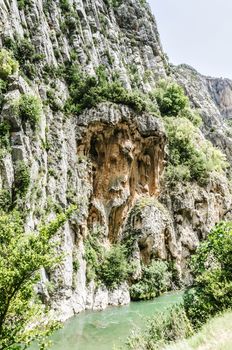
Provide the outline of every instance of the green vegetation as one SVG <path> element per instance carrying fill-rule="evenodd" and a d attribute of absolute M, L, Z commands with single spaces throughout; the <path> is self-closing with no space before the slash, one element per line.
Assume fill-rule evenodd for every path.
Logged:
<path fill-rule="evenodd" d="M 6 122 L 1 122 L 0 125 L 0 161 L 6 154 L 6 153 L 10 151 L 10 135 L 9 130 L 10 132 L 10 127 L 8 123 Z"/>
<path fill-rule="evenodd" d="M 231 331 L 232 325 L 232 312 L 227 312 L 211 320 L 204 325 L 200 331 L 190 338 L 186 340 L 181 341 L 175 344 L 164 347 L 164 350 L 200 350 L 204 349 L 217 350 L 228 350 L 232 349 L 232 335 Z"/>
<path fill-rule="evenodd" d="M 87 281 L 95 280 L 99 284 L 103 284 L 112 289 L 116 287 L 127 279 L 129 272 L 129 267 L 126 258 L 125 250 L 122 246 L 118 245 L 114 245 L 108 250 L 106 250 L 100 241 L 101 233 L 100 229 L 96 229 L 90 233 L 85 242 L 85 257 L 87 264 Z"/>
<path fill-rule="evenodd" d="M 129 349 L 163 349 L 166 343 L 165 349 L 197 349 L 199 345 L 212 341 L 213 335 L 212 331 L 207 334 L 208 330 L 219 324 L 221 334 L 219 338 L 225 341 L 225 349 L 230 349 L 232 342 L 231 333 L 227 332 L 226 338 L 224 338 L 223 330 L 224 318 L 220 316 L 217 320 L 210 321 L 211 318 L 227 310 L 232 308 L 232 222 L 223 222 L 215 226 L 215 227 L 209 234 L 207 240 L 201 243 L 195 255 L 192 257 L 190 265 L 193 277 L 193 285 L 187 289 L 184 295 L 184 301 L 183 305 L 173 307 L 164 314 L 155 316 L 152 320 L 149 321 L 145 331 L 137 332 L 129 338 L 128 343 Z M 200 327 L 202 330 L 192 338 L 169 348 L 167 344 L 182 338 L 187 338 L 195 332 L 199 330 Z M 232 320 L 231 312 L 224 316 L 231 324 Z M 218 343 L 214 336 L 214 342 Z M 211 323 L 205 325 L 206 321 Z M 222 349 L 216 346 L 215 349 Z M 214 347 L 206 347 L 212 349 Z"/>
<path fill-rule="evenodd" d="M 120 6 L 123 2 L 123 0 L 104 0 L 105 4 L 110 7 L 116 8 Z"/>
<path fill-rule="evenodd" d="M 116 79 L 115 81 L 110 81 L 104 67 L 100 66 L 96 72 L 96 76 L 90 76 L 80 71 L 78 66 L 74 64 L 67 68 L 66 74 L 66 78 L 69 85 L 70 94 L 71 98 L 67 101 L 65 109 L 68 113 L 81 114 L 86 109 L 88 109 L 98 105 L 99 103 L 109 101 L 118 104 L 124 104 L 134 109 L 135 111 L 140 112 L 148 111 L 152 113 L 158 112 L 156 106 L 144 95 L 138 92 L 132 92 L 125 89 L 120 81 Z"/>
<path fill-rule="evenodd" d="M 12 202 L 11 194 L 9 190 L 3 189 L 1 190 L 0 191 L 0 207 L 3 211 L 8 212 L 9 208 L 10 209 Z"/>
<path fill-rule="evenodd" d="M 14 197 L 17 196 L 24 197 L 26 194 L 28 190 L 30 183 L 30 175 L 28 166 L 26 165 L 24 161 L 17 161 L 14 171 L 14 179 L 15 177 L 14 185 Z"/>
<path fill-rule="evenodd" d="M 116 287 L 123 282 L 127 280 L 128 275 L 129 271 L 129 267 L 127 261 L 125 257 L 125 250 L 122 246 L 118 245 L 113 245 L 110 249 L 110 250 L 105 252 L 102 263 L 101 262 L 98 268 L 98 276 L 99 280 L 103 282 L 107 287 L 111 288 L 111 289 Z"/>
<path fill-rule="evenodd" d="M 130 289 L 130 293 L 132 300 L 151 299 L 158 296 L 162 293 L 167 291 L 170 287 L 171 283 L 171 274 L 168 270 L 168 266 L 166 262 L 160 261 L 154 261 L 148 266 L 143 266 L 142 277 L 140 281 L 132 285 Z"/>
<path fill-rule="evenodd" d="M 166 180 L 174 184 L 179 181 L 196 181 L 200 184 L 204 184 L 208 179 L 211 172 L 223 172 L 228 165 L 224 154 L 203 137 L 199 129 L 195 126 L 190 121 L 185 118 L 175 117 L 166 117 L 165 122 L 166 130 L 168 135 L 169 147 L 169 163 L 166 172 Z"/>
<path fill-rule="evenodd" d="M 37 53 L 35 48 L 31 41 L 27 38 L 23 38 L 17 37 L 14 40 L 10 37 L 5 37 L 3 43 L 6 48 L 11 51 L 13 55 L 17 62 L 19 62 L 20 68 L 25 75 L 30 79 L 34 79 L 38 74 L 35 64 L 40 61 L 44 58 L 44 54 Z"/>
<path fill-rule="evenodd" d="M 4 101 L 4 95 L 7 91 L 8 87 L 7 85 L 8 85 L 6 81 L 1 79 L 0 80 L 0 113 L 1 113 Z"/>
<path fill-rule="evenodd" d="M 55 112 L 62 111 L 63 108 L 59 102 L 56 97 L 56 91 L 53 89 L 51 89 L 47 91 L 47 102 L 52 110 Z"/>
<path fill-rule="evenodd" d="M 191 262 L 191 267 L 194 279 L 193 287 L 186 292 L 184 299 L 184 303 L 187 314 L 192 323 L 197 327 L 206 322 L 208 318 L 213 316 L 220 312 L 232 307 L 232 223 L 228 222 L 226 223 L 222 222 L 215 227 L 210 233 L 206 241 L 201 244 Z"/>
<path fill-rule="evenodd" d="M 4 49 L 1 49 L 0 52 L 0 79 L 2 79 L 4 80 L 6 79 L 11 75 L 18 71 L 19 66 L 16 60 L 14 60 L 10 52 Z M 1 84 L 1 90 L 2 88 L 2 82 Z"/>
<path fill-rule="evenodd" d="M 49 319 L 48 309 L 42 305 L 35 292 L 35 284 L 39 279 L 39 269 L 42 267 L 50 269 L 61 260 L 61 256 L 57 255 L 57 244 L 49 241 L 57 232 L 60 227 L 67 221 L 74 209 L 70 208 L 65 214 L 58 215 L 57 218 L 45 226 L 41 226 L 37 232 L 29 233 L 25 234 L 24 227 L 24 223 L 19 212 L 13 211 L 7 214 L 3 212 L 0 213 L 0 273 L 1 277 L 0 282 L 0 349 L 14 350 L 27 349 L 33 340 L 41 343 L 41 350 L 46 348 L 46 336 L 57 327 L 57 323 Z M 48 320 L 44 317 L 48 317 Z"/>
<path fill-rule="evenodd" d="M 26 6 L 31 6 L 31 0 L 17 0 L 19 10 L 21 10 L 25 9 Z"/>
<path fill-rule="evenodd" d="M 169 80 L 161 80 L 153 93 L 159 107 L 160 112 L 163 117 L 167 116 L 170 117 L 179 117 L 188 119 L 196 126 L 200 126 L 202 122 L 201 118 L 197 112 L 197 111 L 191 108 L 189 100 L 184 91 L 182 87 L 174 82 Z"/>
<path fill-rule="evenodd" d="M 175 340 L 183 338 L 188 337 L 193 334 L 193 330 L 191 324 L 188 319 L 185 312 L 184 308 L 180 305 L 181 306 L 175 306 L 166 310 L 166 311 L 158 314 L 152 318 L 147 320 L 147 325 L 144 332 L 140 332 L 137 330 L 134 331 L 127 341 L 127 348 L 137 350 L 139 349 L 156 350 L 162 349 L 164 345 Z"/>
<path fill-rule="evenodd" d="M 155 96 L 162 116 L 171 116 L 173 117 L 178 115 L 180 111 L 184 110 L 187 106 L 189 101 L 183 90 L 181 86 L 177 85 L 176 83 L 170 82 L 167 80 L 161 80 L 159 83 L 157 88 L 155 92 Z"/>
<path fill-rule="evenodd" d="M 33 127 L 34 126 L 39 122 L 41 116 L 42 110 L 42 105 L 40 100 L 36 97 L 32 95 L 24 94 L 20 96 L 17 107 L 19 116 L 20 117 L 22 121 L 29 121 Z"/>

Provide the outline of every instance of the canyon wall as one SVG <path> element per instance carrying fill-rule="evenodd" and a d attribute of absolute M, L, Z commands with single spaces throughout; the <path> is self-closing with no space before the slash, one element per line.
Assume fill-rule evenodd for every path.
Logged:
<path fill-rule="evenodd" d="M 85 241 L 96 229 L 101 228 L 101 241 L 106 251 L 112 244 L 125 241 L 133 236 L 130 257 L 137 265 L 136 275 L 140 274 L 142 264 L 148 264 L 155 258 L 173 262 L 181 279 L 187 283 L 189 278 L 185 260 L 193 252 L 215 223 L 222 219 L 231 206 L 232 199 L 228 171 L 221 174 L 211 174 L 209 183 L 201 186 L 196 182 L 184 184 L 177 182 L 174 187 L 167 184 L 163 175 L 168 161 L 168 140 L 163 121 L 159 114 L 155 115 L 146 111 L 139 112 L 122 103 L 102 102 L 91 108 L 68 116 L 63 108 L 70 94 L 68 83 L 59 72 L 59 68 L 72 61 L 78 62 L 79 70 L 95 77 L 97 67 L 103 66 L 109 77 L 118 79 L 127 91 L 140 91 L 145 95 L 152 91 L 160 79 L 172 78 L 183 86 L 194 108 L 198 109 L 203 121 L 201 136 L 223 150 L 231 162 L 231 135 L 229 122 L 232 116 L 232 83 L 228 80 L 203 77 L 189 66 L 172 67 L 162 49 L 155 20 L 147 4 L 139 0 L 116 1 L 90 0 L 57 1 L 41 0 L 0 0 L 0 48 L 11 50 L 16 42 L 21 70 L 10 77 L 8 89 L 5 93 L 0 116 L 1 122 L 6 121 L 10 124 L 10 147 L 1 155 L 0 170 L 0 184 L 2 193 L 6 191 L 14 196 L 17 168 L 20 161 L 29 169 L 30 183 L 24 199 L 17 198 L 18 206 L 24 211 L 26 218 L 25 226 L 27 230 L 34 230 L 46 213 L 48 220 L 72 204 L 78 204 L 78 211 L 59 233 L 64 259 L 63 263 L 52 272 L 42 271 L 39 291 L 64 320 L 85 309 L 102 309 L 110 305 L 121 305 L 130 302 L 129 288 L 126 282 L 111 290 L 86 279 Z M 42 115 L 36 128 L 19 118 L 14 107 L 16 102 L 23 93 L 37 96 L 43 103 Z M 33 52 L 33 58 L 29 55 L 22 58 L 28 50 Z"/>

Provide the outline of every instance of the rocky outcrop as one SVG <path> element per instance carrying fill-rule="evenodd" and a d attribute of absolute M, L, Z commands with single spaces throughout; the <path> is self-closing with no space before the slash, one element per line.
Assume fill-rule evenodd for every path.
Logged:
<path fill-rule="evenodd" d="M 117 242 L 122 227 L 129 210 L 133 205 L 136 199 L 143 195 L 158 196 L 160 178 L 164 165 L 164 150 L 166 138 L 162 122 L 153 116 L 148 114 L 137 114 L 125 106 L 118 106 L 111 104 L 102 104 L 97 109 L 88 111 L 82 115 L 77 120 L 77 152 L 80 157 L 87 157 L 91 162 L 93 171 L 91 181 L 93 190 L 88 220 L 90 226 L 99 223 L 105 227 L 105 233 L 109 238 L 111 242 Z"/>
<path fill-rule="evenodd" d="M 230 121 L 232 117 L 232 82 L 228 79 L 221 79 L 206 77 L 198 73 L 196 70 L 189 66 L 185 65 L 182 65 L 172 68 L 173 75 L 177 82 L 183 86 L 194 108 L 197 108 L 203 120 L 203 131 L 205 135 L 212 143 L 223 151 L 227 156 L 228 160 L 232 161 L 231 155 L 232 153 L 232 135 Z"/>

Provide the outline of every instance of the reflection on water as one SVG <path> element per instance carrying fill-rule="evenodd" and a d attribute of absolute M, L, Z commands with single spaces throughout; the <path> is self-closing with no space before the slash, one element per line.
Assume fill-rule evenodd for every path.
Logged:
<path fill-rule="evenodd" d="M 104 311 L 100 312 L 87 311 L 80 314 L 67 321 L 62 329 L 56 332 L 52 337 L 53 343 L 52 350 L 110 350 L 125 343 L 126 339 L 134 327 L 144 327 L 146 318 L 151 316 L 158 312 L 163 310 L 169 306 L 182 300 L 182 293 L 173 293 L 164 295 L 151 301 L 139 302 L 132 302 L 130 305 L 121 307 L 109 308 Z M 32 350 L 36 349 L 34 346 Z"/>

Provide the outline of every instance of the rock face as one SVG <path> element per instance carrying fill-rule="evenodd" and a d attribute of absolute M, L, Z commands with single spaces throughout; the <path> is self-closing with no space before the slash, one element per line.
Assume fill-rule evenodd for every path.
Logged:
<path fill-rule="evenodd" d="M 120 231 L 129 210 L 133 205 L 136 199 L 144 195 L 157 196 L 159 191 L 159 181 L 164 165 L 164 148 L 166 140 L 164 129 L 161 121 L 148 114 L 136 114 L 126 107 L 106 104 L 102 104 L 97 109 L 88 111 L 82 115 L 77 120 L 77 149 L 79 155 L 89 158 L 91 161 L 93 171 L 91 180 L 93 191 L 92 195 L 88 221 L 92 225 L 99 223 L 105 227 L 105 231 L 112 243 L 118 241 Z"/>
<path fill-rule="evenodd" d="M 35 229 L 45 212 L 49 219 L 72 203 L 79 203 L 78 213 L 58 235 L 65 258 L 62 264 L 54 272 L 42 271 L 39 290 L 63 320 L 85 309 L 101 310 L 109 305 L 123 305 L 130 301 L 128 283 L 123 283 L 111 290 L 86 278 L 85 240 L 99 224 L 103 231 L 103 245 L 107 249 L 114 243 L 132 239 L 130 259 L 136 262 L 135 274 L 140 275 L 142 264 L 149 264 L 153 258 L 173 261 L 182 279 L 188 281 L 186 258 L 191 254 L 213 225 L 220 220 L 231 205 L 231 196 L 229 183 L 225 175 L 217 176 L 213 174 L 207 186 L 200 186 L 196 183 L 178 184 L 172 189 L 163 182 L 163 172 L 167 159 L 167 139 L 162 119 L 146 112 L 140 113 L 122 104 L 104 103 L 68 118 L 63 108 L 69 94 L 68 86 L 61 72 L 64 65 L 75 57 L 82 71 L 94 76 L 97 67 L 104 65 L 107 73 L 112 79 L 116 77 L 128 91 L 135 89 L 148 94 L 161 77 L 166 78 L 170 70 L 161 46 L 155 21 L 147 4 L 139 0 L 118 1 L 118 6 L 110 6 L 110 1 L 80 0 L 64 1 L 32 0 L 23 7 L 15 0 L 0 0 L 0 46 L 13 49 L 12 42 L 18 45 L 18 52 L 30 52 L 24 60 L 18 55 L 23 70 L 29 75 L 30 79 L 21 73 L 10 77 L 8 90 L 4 95 L 4 102 L 0 113 L 0 121 L 8 121 L 10 125 L 10 148 L 1 154 L 0 169 L 0 190 L 9 192 L 13 197 L 18 163 L 23 162 L 29 169 L 30 183 L 25 199 L 20 199 L 21 208 L 26 212 L 26 230 Z M 232 148 L 229 121 L 232 115 L 232 83 L 228 80 L 203 77 L 190 67 L 181 66 L 171 69 L 174 79 L 183 85 L 194 107 L 198 108 L 204 122 L 202 130 L 206 137 L 223 150 L 231 161 Z M 15 103 L 23 93 L 36 96 L 44 103 L 40 124 L 34 129 L 29 122 L 23 122 L 15 112 Z"/>
<path fill-rule="evenodd" d="M 231 130 L 230 121 L 232 117 L 232 82 L 228 79 L 220 79 L 207 77 L 203 76 L 190 66 L 185 65 L 181 65 L 177 67 L 173 67 L 173 74 L 178 83 L 183 86 L 194 107 L 198 109 L 204 123 L 203 131 L 207 138 L 211 140 L 213 144 L 222 150 L 226 154 L 228 159 L 232 161 L 231 155 L 232 149 Z"/>

